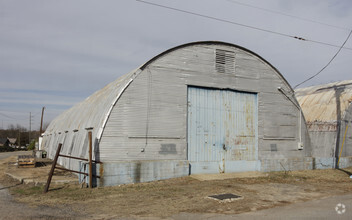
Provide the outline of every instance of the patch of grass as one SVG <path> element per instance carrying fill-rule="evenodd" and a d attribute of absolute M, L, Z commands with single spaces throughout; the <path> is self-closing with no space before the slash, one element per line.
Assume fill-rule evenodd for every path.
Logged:
<path fill-rule="evenodd" d="M 19 195 L 28 196 L 37 195 L 42 193 L 43 191 L 43 187 L 41 186 L 32 186 L 30 187 L 21 187 L 13 189 L 12 192 Z"/>

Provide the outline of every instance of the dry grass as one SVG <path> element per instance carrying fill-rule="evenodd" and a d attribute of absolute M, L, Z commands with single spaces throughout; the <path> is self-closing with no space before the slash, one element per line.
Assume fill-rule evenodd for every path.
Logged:
<path fill-rule="evenodd" d="M 81 189 L 78 185 L 67 185 L 54 187 L 46 194 L 42 193 L 43 187 L 23 185 L 12 188 L 12 192 L 18 200 L 38 206 L 45 205 L 53 206 L 58 205 L 69 205 L 78 211 L 85 211 L 112 216 L 153 216 L 166 217 L 181 212 L 219 213 L 232 214 L 273 207 L 337 194 L 341 194 L 352 191 L 351 181 L 347 173 L 337 170 L 327 170 L 293 171 L 288 173 L 282 172 L 271 172 L 265 177 L 204 181 L 200 181 L 187 177 L 147 183 L 142 183 L 110 187 L 90 189 L 86 188 Z M 207 196 L 221 193 L 231 193 L 243 196 L 243 199 L 229 203 L 222 203 L 206 198 Z M 351 168 L 345 172 L 352 172 Z"/>
<path fill-rule="evenodd" d="M 220 180 L 200 181 L 190 177 L 186 177 L 146 183 L 142 183 L 92 189 L 82 188 L 77 184 L 69 184 L 58 186 L 52 186 L 47 194 L 43 194 L 43 186 L 26 185 L 20 184 L 3 174 L 8 165 L 14 158 L 0 160 L 0 169 L 1 185 L 6 186 L 11 186 L 9 189 L 17 201 L 26 203 L 32 206 L 72 207 L 78 213 L 89 213 L 104 218 L 126 216 L 148 216 L 167 217 L 182 212 L 216 213 L 231 214 L 239 213 L 285 205 L 292 203 L 352 192 L 352 179 L 348 178 L 352 168 L 341 170 L 315 170 L 280 172 L 270 172 L 265 177 L 249 178 L 240 178 Z M 242 196 L 244 198 L 228 203 L 223 203 L 207 198 L 208 195 L 231 193 Z"/>

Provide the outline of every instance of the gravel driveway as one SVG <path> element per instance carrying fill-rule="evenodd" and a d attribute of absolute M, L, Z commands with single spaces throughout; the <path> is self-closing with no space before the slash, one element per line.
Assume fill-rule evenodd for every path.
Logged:
<path fill-rule="evenodd" d="M 19 184 L 15 182 L 10 185 L 6 186 L 0 185 L 0 219 L 7 219 L 5 220 L 12 219 L 85 219 L 90 218 L 83 214 L 75 212 L 68 206 L 55 207 L 41 206 L 31 206 L 24 203 L 17 202 L 10 194 L 8 189 L 15 186 Z M 32 152 L 18 151 L 20 152 L 12 152 L 0 153 L 0 160 L 6 159 L 7 157 L 28 154 Z M 5 178 L 2 174 L 0 178 Z"/>

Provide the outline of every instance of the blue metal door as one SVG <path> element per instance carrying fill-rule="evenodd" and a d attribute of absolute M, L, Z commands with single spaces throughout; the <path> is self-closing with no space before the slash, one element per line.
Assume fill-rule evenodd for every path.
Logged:
<path fill-rule="evenodd" d="M 229 90 L 210 89 L 195 87 L 188 87 L 188 159 L 191 165 L 190 172 L 194 174 L 197 173 L 213 173 L 249 171 L 259 169 L 257 139 L 257 94 L 240 92 Z"/>

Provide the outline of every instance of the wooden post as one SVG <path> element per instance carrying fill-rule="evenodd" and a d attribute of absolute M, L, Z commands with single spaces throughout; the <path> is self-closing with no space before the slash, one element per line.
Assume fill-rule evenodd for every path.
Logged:
<path fill-rule="evenodd" d="M 29 133 L 28 131 L 29 143 L 28 141 L 29 145 L 31 142 L 30 138 L 31 140 L 31 121 L 32 115 L 31 117 L 31 113 L 30 111 L 29 118 Z"/>
<path fill-rule="evenodd" d="M 89 163 L 89 188 L 93 188 L 92 184 L 93 182 L 92 175 L 93 177 L 92 159 L 92 132 L 90 131 L 88 132 L 89 146 L 89 159 L 88 157 Z"/>
<path fill-rule="evenodd" d="M 57 162 L 62 145 L 63 144 L 59 143 L 55 157 L 50 171 L 49 174 L 48 178 L 44 191 L 44 193 L 48 192 L 48 191 L 52 178 Z"/>

